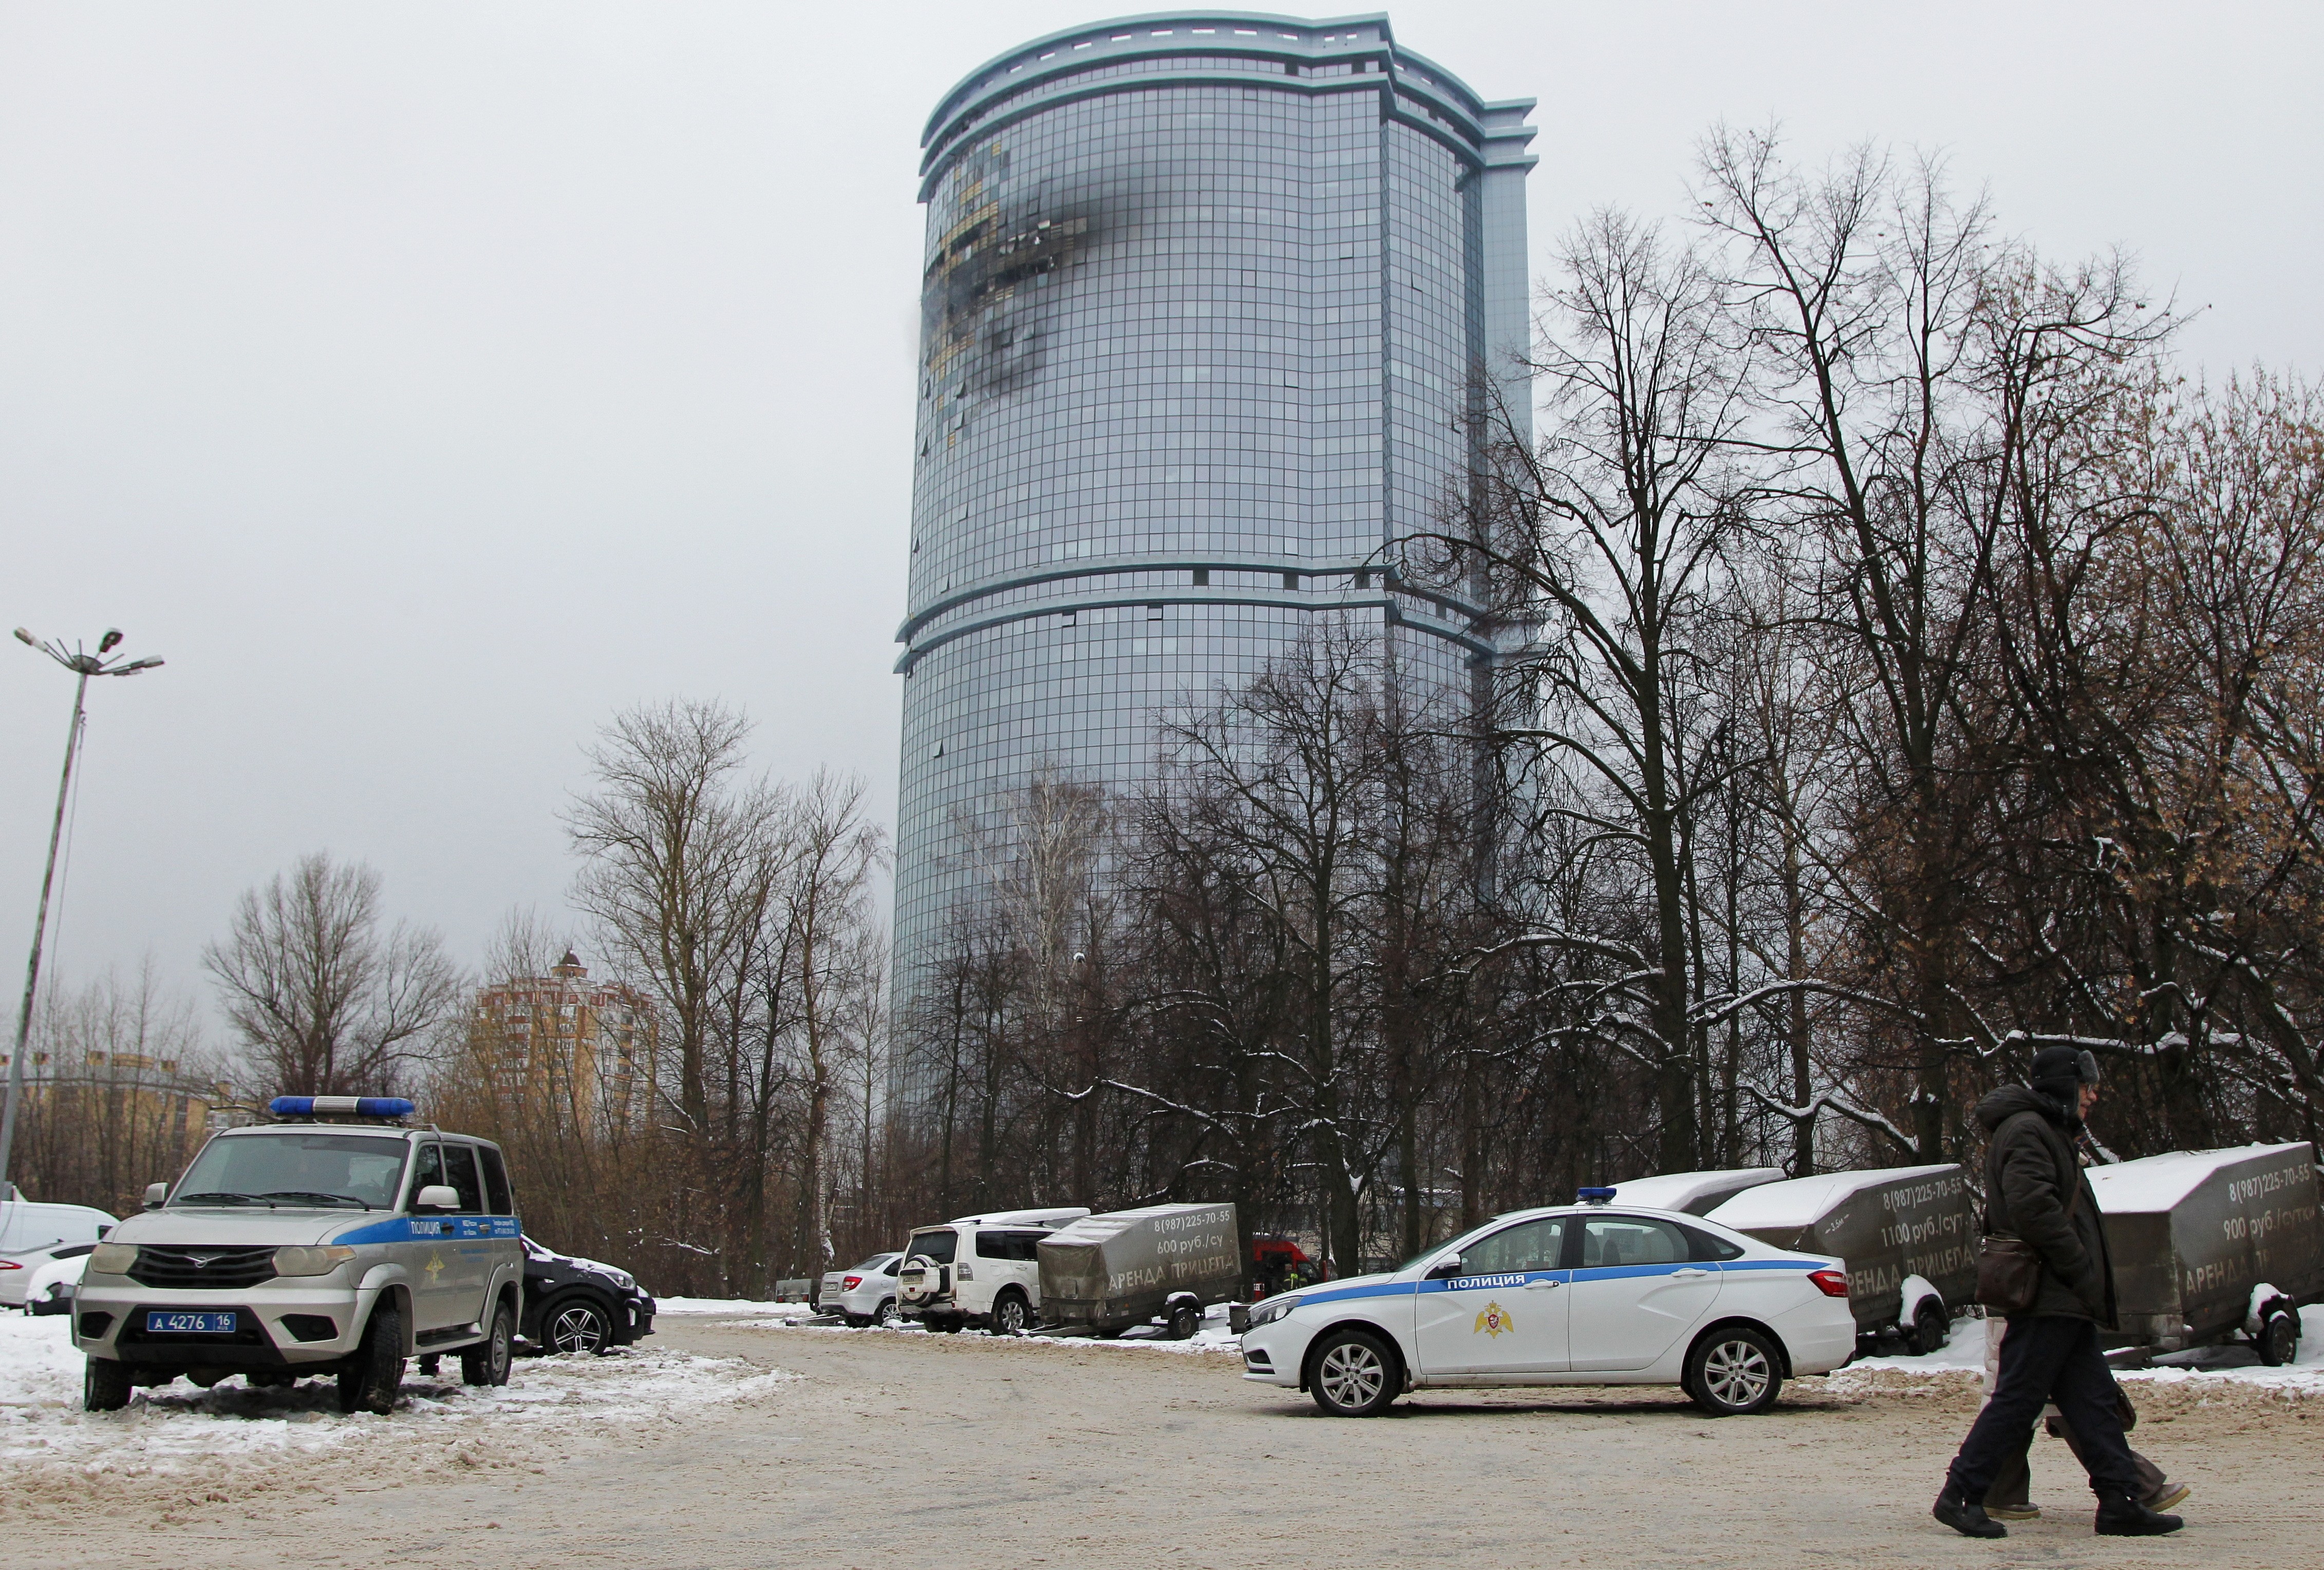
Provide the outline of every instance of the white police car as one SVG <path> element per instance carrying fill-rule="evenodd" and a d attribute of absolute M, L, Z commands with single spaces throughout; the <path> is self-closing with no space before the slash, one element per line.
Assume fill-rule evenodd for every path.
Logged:
<path fill-rule="evenodd" d="M 205 1387 L 238 1373 L 256 1386 L 287 1386 L 304 1375 L 335 1375 L 341 1410 L 386 1412 L 395 1403 L 406 1357 L 458 1352 L 467 1383 L 505 1384 L 521 1306 L 523 1262 L 519 1222 L 501 1152 L 491 1142 L 403 1125 L 413 1104 L 399 1098 L 280 1097 L 269 1105 L 278 1122 L 220 1132 L 204 1145 L 172 1191 L 159 1182 L 147 1190 L 147 1210 L 123 1222 L 90 1253 L 73 1307 L 74 1342 L 86 1354 L 85 1407 L 93 1411 L 124 1407 L 134 1386 L 165 1384 L 182 1375 Z"/>
<path fill-rule="evenodd" d="M 1322 1283 L 1255 1304 L 1241 1339 L 1246 1379 L 1308 1391 L 1327 1415 L 1374 1416 L 1408 1389 L 1524 1385 L 1677 1383 L 1711 1415 L 1756 1413 L 1772 1405 L 1786 1376 L 1825 1373 L 1844 1363 L 1857 1345 L 1842 1262 L 1780 1250 L 1696 1216 L 1605 1204 L 1612 1190 L 1582 1189 L 1584 1204 L 1516 1212 L 1425 1253 L 1395 1272 Z"/>

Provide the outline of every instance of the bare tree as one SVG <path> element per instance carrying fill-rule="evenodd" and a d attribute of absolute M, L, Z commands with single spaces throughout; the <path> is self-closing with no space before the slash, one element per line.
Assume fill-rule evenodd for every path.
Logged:
<path fill-rule="evenodd" d="M 661 1049 L 671 1072 L 658 1078 L 663 1116 L 680 1155 L 670 1235 L 659 1242 L 687 1258 L 706 1262 L 727 1253 L 730 1226 L 745 1220 L 761 1167 L 737 1173 L 726 1166 L 726 1120 L 735 1100 L 724 1071 L 734 1069 L 752 988 L 748 975 L 776 864 L 781 800 L 761 782 L 737 782 L 750 726 L 742 717 L 714 703 L 671 702 L 625 711 L 606 726 L 590 757 L 597 789 L 574 802 L 565 817 L 572 844 L 585 861 L 573 886 L 576 903 L 597 923 L 622 969 L 651 990 L 664 1018 Z M 726 1202 L 739 1179 L 745 1205 L 739 1212 Z"/>
<path fill-rule="evenodd" d="M 287 1094 L 385 1094 L 401 1085 L 429 1035 L 456 1008 L 459 979 L 435 932 L 401 923 L 380 931 L 380 874 L 362 863 L 337 865 L 319 851 L 240 898 L 226 937 L 206 946 L 202 963 L 217 985 L 223 1007 L 254 1073 L 273 1091 Z"/>

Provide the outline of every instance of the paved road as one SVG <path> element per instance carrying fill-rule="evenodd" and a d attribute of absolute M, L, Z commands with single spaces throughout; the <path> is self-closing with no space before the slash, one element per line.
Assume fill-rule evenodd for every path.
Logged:
<path fill-rule="evenodd" d="M 2043 1439 L 2036 1454 L 2036 1498 L 2063 1508 L 1995 1547 L 1960 1540 L 1928 1520 L 1925 1507 L 1974 1401 L 1965 1390 L 1839 1398 L 1805 1381 L 1776 1412 L 1755 1419 L 1705 1420 L 1673 1392 L 1499 1392 L 1417 1398 L 1371 1421 L 1325 1420 L 1301 1396 L 1241 1382 L 1231 1356 L 905 1335 L 728 1327 L 665 1318 L 666 1342 L 798 1373 L 760 1400 L 634 1431 L 616 1426 L 541 1447 L 489 1435 L 449 1455 L 313 1463 L 306 1474 L 132 1509 L 129 1500 L 80 1521 L 18 1520 L 0 1561 L 80 1566 L 572 1565 L 944 1570 L 1047 1565 L 1083 1570 L 1447 1565 L 1798 1566 L 2324 1566 L 2324 1510 L 2315 1467 L 2324 1403 L 2153 1397 L 2139 1443 L 2197 1488 L 2188 1533 L 2146 1544 L 2091 1538 L 2088 1498 L 2061 1446 Z"/>

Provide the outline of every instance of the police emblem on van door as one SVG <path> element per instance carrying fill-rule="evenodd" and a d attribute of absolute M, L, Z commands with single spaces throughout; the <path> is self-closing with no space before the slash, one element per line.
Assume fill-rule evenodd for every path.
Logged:
<path fill-rule="evenodd" d="M 431 1287 L 436 1286 L 438 1278 L 446 1266 L 440 1256 L 440 1253 L 433 1255 L 428 1264 L 424 1268 L 425 1273 L 429 1276 Z"/>
<path fill-rule="evenodd" d="M 1472 1333 L 1484 1333 L 1490 1338 L 1497 1338 L 1499 1334 L 1514 1330 L 1514 1323 L 1508 1312 L 1496 1301 L 1491 1301 L 1477 1315 Z"/>

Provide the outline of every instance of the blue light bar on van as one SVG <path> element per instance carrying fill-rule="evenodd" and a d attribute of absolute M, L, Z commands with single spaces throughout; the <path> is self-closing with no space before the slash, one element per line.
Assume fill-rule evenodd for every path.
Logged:
<path fill-rule="evenodd" d="M 417 1108 L 411 1100 L 395 1097 L 319 1097 L 282 1096 L 273 1098 L 268 1105 L 272 1115 L 283 1117 L 324 1115 L 336 1115 L 401 1119 L 411 1116 Z"/>

